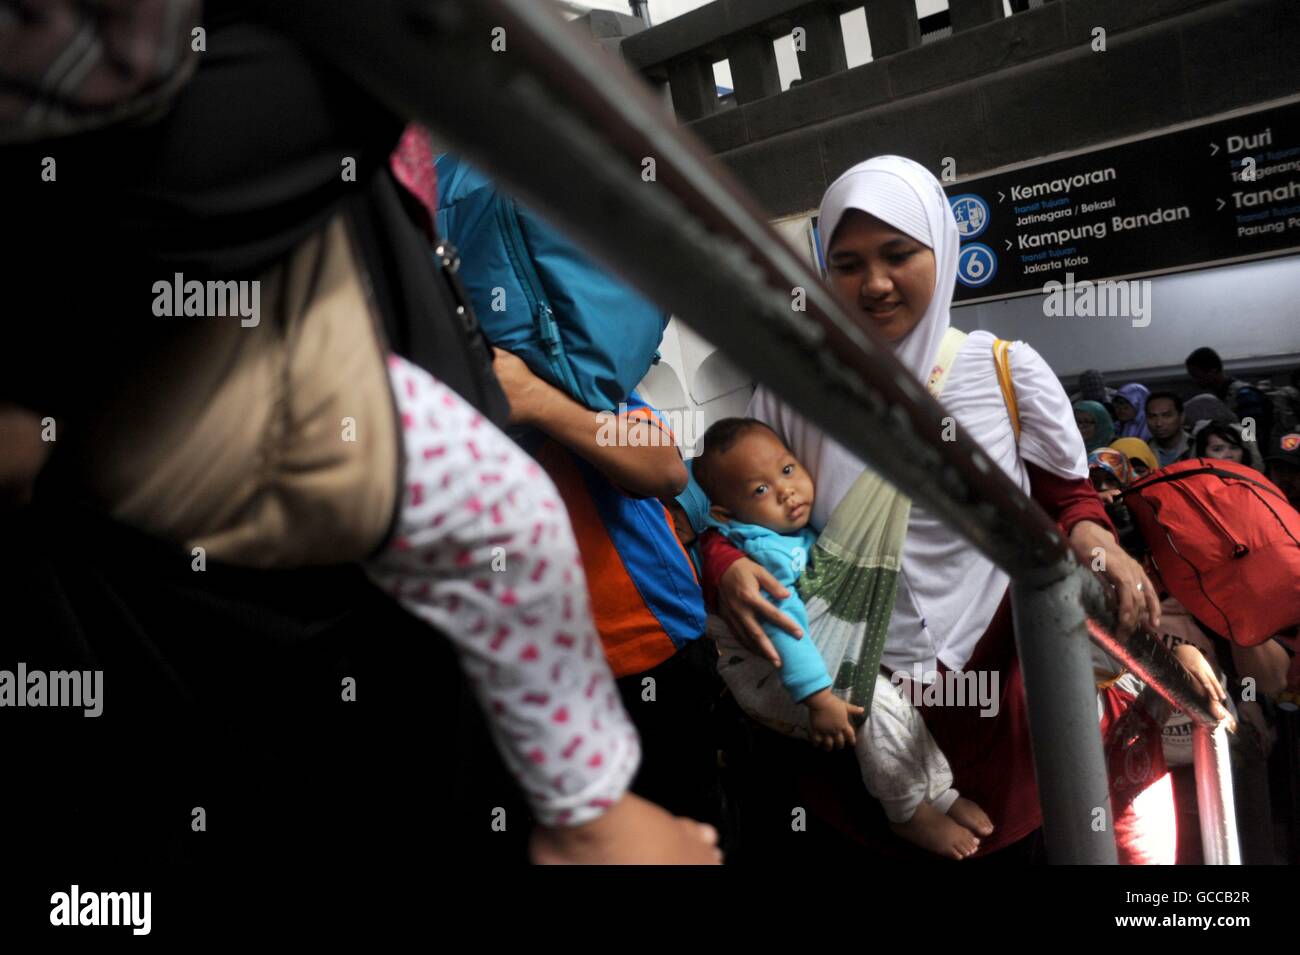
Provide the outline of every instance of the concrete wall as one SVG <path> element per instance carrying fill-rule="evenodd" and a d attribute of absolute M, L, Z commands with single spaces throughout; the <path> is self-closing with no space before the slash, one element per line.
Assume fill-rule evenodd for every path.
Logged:
<path fill-rule="evenodd" d="M 1294 0 L 1056 0 L 1010 18 L 989 23 L 725 110 L 687 124 L 738 176 L 802 253 L 803 213 L 816 208 L 827 185 L 844 169 L 870 155 L 892 152 L 911 156 L 937 172 L 944 157 L 954 157 L 960 178 L 1300 93 L 1300 11 Z M 1117 381 L 1135 379 L 1154 383 L 1183 380 L 1182 360 L 1193 348 L 1207 344 L 1219 351 L 1232 371 L 1249 375 L 1300 363 L 1300 256 L 1153 278 L 1151 326 L 1135 329 L 1123 319 L 1048 318 L 1038 295 L 956 309 L 953 322 L 968 330 L 983 328 L 1032 343 L 1067 383 L 1087 368 L 1100 368 Z M 719 417 L 742 412 L 752 384 L 708 345 L 674 322 L 665 340 L 664 359 L 642 386 L 649 400 L 676 411 L 689 440 Z M 1089 44 L 1096 25 L 1107 29 L 1107 52 L 1094 52 Z M 635 38 L 644 50 L 653 46 L 653 28 Z"/>
<path fill-rule="evenodd" d="M 1300 93 L 1300 12 L 1291 0 L 1057 0 L 1007 19 L 989 23 L 699 119 L 686 125 L 738 175 L 774 218 L 814 208 L 829 182 L 854 163 L 877 153 L 902 153 L 937 171 L 945 157 L 953 157 L 961 177 Z M 1108 30 L 1105 53 L 1091 50 L 1092 30 L 1099 25 Z M 624 42 L 649 42 L 657 27 Z"/>
<path fill-rule="evenodd" d="M 1245 375 L 1286 365 L 1300 365 L 1300 257 L 1293 256 L 1151 278 L 1151 325 L 1139 328 L 1124 318 L 1047 317 L 1044 312 L 1044 296 L 1034 295 L 954 309 L 954 323 L 966 330 L 987 329 L 1004 338 L 1024 340 L 1034 345 L 1061 378 L 1071 378 L 1092 367 L 1106 371 L 1112 383 L 1120 379 L 1145 381 L 1184 380 L 1183 359 L 1195 348 L 1207 345 L 1217 350 L 1229 368 Z"/>

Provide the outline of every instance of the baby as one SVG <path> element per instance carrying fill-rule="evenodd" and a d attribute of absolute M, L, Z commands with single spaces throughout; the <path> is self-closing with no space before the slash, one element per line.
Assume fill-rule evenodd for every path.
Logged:
<path fill-rule="evenodd" d="M 702 455 L 693 463 L 694 476 L 711 501 L 708 522 L 751 559 L 773 574 L 790 593 L 777 607 L 796 621 L 805 634 L 809 629 L 806 609 L 794 586 L 808 564 L 817 535 L 807 527 L 815 492 L 811 477 L 773 432 L 755 419 L 732 419 L 716 422 L 705 435 Z M 782 661 L 779 678 L 793 699 L 807 707 L 813 744 L 828 751 L 855 743 L 852 716 L 861 716 L 862 708 L 851 706 L 831 692 L 832 683 L 818 648 L 810 639 L 796 639 L 774 625 L 764 625 Z"/>
<path fill-rule="evenodd" d="M 885 676 L 878 677 L 871 715 L 860 741 L 854 729 L 864 711 L 835 695 L 825 662 L 811 638 L 794 638 L 773 623 L 762 623 L 781 660 L 780 680 L 793 699 L 807 707 L 811 740 L 824 751 L 854 744 L 866 787 L 883 805 L 893 830 L 901 837 L 935 853 L 959 860 L 973 853 L 993 828 L 985 812 L 951 787 L 951 769 L 918 715 Z M 776 606 L 809 633 L 808 612 L 795 586 L 807 566 L 818 536 L 808 526 L 815 495 L 813 479 L 775 432 L 757 419 L 727 418 L 712 425 L 704 436 L 702 453 L 692 464 L 694 477 L 711 501 L 708 523 L 746 555 L 773 575 L 790 594 Z"/>

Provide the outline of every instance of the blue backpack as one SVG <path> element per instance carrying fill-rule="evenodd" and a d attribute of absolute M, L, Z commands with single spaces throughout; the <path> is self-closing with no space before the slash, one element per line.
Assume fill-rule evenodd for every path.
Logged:
<path fill-rule="evenodd" d="M 435 160 L 438 180 L 437 232 L 457 247 L 461 258 L 460 277 L 482 327 L 491 343 L 518 356 L 533 372 L 593 410 L 615 411 L 659 358 L 657 351 L 669 316 L 602 269 L 551 225 L 498 189 L 492 181 L 458 157 L 446 153 Z"/>

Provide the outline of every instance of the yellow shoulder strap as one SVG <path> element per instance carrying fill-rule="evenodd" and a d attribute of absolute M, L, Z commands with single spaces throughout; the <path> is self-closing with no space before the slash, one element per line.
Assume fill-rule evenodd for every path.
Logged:
<path fill-rule="evenodd" d="M 927 383 L 927 387 L 931 394 L 937 398 L 941 395 L 949 373 L 960 349 L 968 335 L 951 325 L 946 331 L 941 341 L 939 352 L 936 358 L 936 363 L 930 373 Z"/>
<path fill-rule="evenodd" d="M 1011 343 L 1005 340 L 995 339 L 994 346 L 994 358 L 1001 391 L 1010 417 L 1016 441 L 1019 443 L 1021 428 L 1021 424 L 1010 367 L 1009 354 Z"/>

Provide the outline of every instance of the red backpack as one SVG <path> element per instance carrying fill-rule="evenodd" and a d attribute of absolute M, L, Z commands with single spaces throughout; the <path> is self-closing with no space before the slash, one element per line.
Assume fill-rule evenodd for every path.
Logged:
<path fill-rule="evenodd" d="M 1300 515 L 1277 487 L 1254 469 L 1231 461 L 1197 458 L 1170 465 L 1133 484 L 1124 494 L 1124 500 L 1149 549 L 1153 565 L 1165 588 L 1207 627 L 1242 646 L 1253 646 L 1300 622 Z"/>

